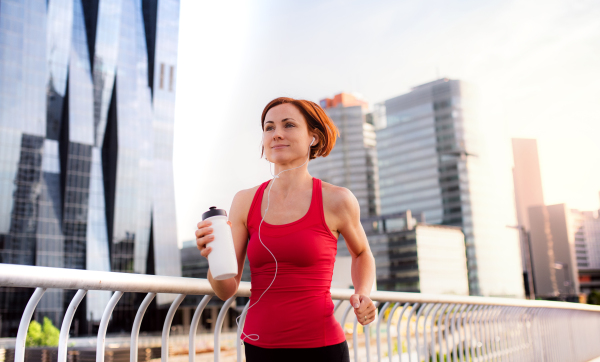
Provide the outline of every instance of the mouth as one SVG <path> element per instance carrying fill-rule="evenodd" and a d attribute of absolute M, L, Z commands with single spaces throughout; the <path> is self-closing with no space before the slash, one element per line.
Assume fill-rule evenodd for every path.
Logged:
<path fill-rule="evenodd" d="M 277 145 L 270 148 L 275 149 L 281 149 L 289 146 L 287 145 Z"/>

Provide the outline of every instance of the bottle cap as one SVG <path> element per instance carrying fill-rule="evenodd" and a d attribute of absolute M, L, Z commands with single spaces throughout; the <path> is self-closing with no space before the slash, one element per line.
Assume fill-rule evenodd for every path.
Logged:
<path fill-rule="evenodd" d="M 227 214 L 225 210 L 221 209 L 217 209 L 216 206 L 211 206 L 208 211 L 202 214 L 202 220 L 215 216 L 224 215 L 222 216 L 227 216 Z"/>

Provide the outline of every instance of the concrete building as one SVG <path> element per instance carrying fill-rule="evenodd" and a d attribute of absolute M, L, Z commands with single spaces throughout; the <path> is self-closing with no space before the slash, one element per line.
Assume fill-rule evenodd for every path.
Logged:
<path fill-rule="evenodd" d="M 575 244 L 575 234 L 573 227 L 571 212 L 564 204 L 533 206 L 528 209 L 529 222 L 531 229 L 530 233 L 533 268 L 536 296 L 544 298 L 571 297 L 579 294 L 579 283 Z"/>
<path fill-rule="evenodd" d="M 465 236 L 470 293 L 474 295 L 524 297 L 524 288 L 518 230 L 507 228 L 507 225 L 517 225 L 511 178 L 510 165 L 498 162 L 497 148 L 489 146 L 488 141 L 496 136 L 482 130 L 484 120 L 477 118 L 474 92 L 463 82 L 456 80 L 440 79 L 432 82 L 415 87 L 408 93 L 385 101 L 385 118 L 379 112 L 373 113 L 374 121 L 380 128 L 376 131 L 381 207 L 381 214 L 393 214 L 409 209 L 426 216 L 428 223 L 460 227 Z"/>
<path fill-rule="evenodd" d="M 367 119 L 367 103 L 348 93 L 341 93 L 330 99 L 325 99 L 320 102 L 325 111 L 339 129 L 340 137 L 332 151 L 327 157 L 314 159 L 308 164 L 308 169 L 312 176 L 332 184 L 348 188 L 356 197 L 359 203 L 361 216 L 366 217 L 380 214 L 379 195 L 379 178 L 378 174 L 375 132 L 371 119 Z"/>

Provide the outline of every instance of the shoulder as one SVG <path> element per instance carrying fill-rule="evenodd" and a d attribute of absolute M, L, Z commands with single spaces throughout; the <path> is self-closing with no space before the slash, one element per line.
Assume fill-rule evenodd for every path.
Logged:
<path fill-rule="evenodd" d="M 322 181 L 322 191 L 324 207 L 331 210 L 335 210 L 337 214 L 342 213 L 353 213 L 359 210 L 358 201 L 352 192 L 348 188 L 333 185 Z"/>
<path fill-rule="evenodd" d="M 262 185 L 258 185 L 256 186 L 248 189 L 244 189 L 237 192 L 234 197 L 232 205 L 233 208 L 233 205 L 240 207 L 241 206 L 247 206 L 248 210 L 250 208 L 251 204 L 256 193 L 260 187 Z"/>
<path fill-rule="evenodd" d="M 237 192 L 234 197 L 231 206 L 230 213 L 240 217 L 245 221 L 246 219 L 255 195 L 261 185 L 256 186 L 248 189 L 244 189 Z"/>

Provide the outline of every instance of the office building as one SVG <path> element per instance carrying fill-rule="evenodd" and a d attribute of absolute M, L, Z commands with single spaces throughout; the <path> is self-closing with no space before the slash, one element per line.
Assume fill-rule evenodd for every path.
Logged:
<path fill-rule="evenodd" d="M 575 209 L 570 209 L 571 217 L 572 231 L 574 234 L 574 239 L 577 262 L 577 266 L 579 270 L 586 269 L 600 269 L 600 219 L 598 215 L 598 211 L 582 211 Z"/>
<path fill-rule="evenodd" d="M 474 93 L 468 85 L 458 80 L 441 79 L 412 88 L 410 92 L 385 101 L 385 121 L 379 113 L 375 121 L 383 127 L 376 131 L 381 211 L 382 215 L 397 213 L 409 209 L 416 213 L 424 213 L 428 223 L 460 227 L 465 234 L 470 293 L 474 295 L 524 297 L 524 288 L 518 230 L 506 227 L 516 224 L 513 193 L 509 165 L 497 162 L 499 149 L 490 146 L 488 141 L 496 136 L 487 130 L 485 120 L 477 118 Z"/>
<path fill-rule="evenodd" d="M 372 121 L 368 116 L 367 103 L 348 93 L 340 93 L 333 98 L 321 100 L 321 106 L 332 120 L 340 132 L 340 136 L 330 154 L 324 158 L 316 158 L 309 163 L 308 169 L 312 176 L 332 184 L 348 188 L 356 197 L 360 206 L 361 217 L 376 215 L 380 214 L 378 175 L 375 133 Z"/>
<path fill-rule="evenodd" d="M 393 291 L 416 292 L 434 294 L 445 294 L 468 295 L 469 291 L 464 235 L 459 227 L 427 224 L 423 218 L 423 214 L 413 216 L 410 210 L 405 212 L 391 215 L 383 215 L 361 220 L 363 224 L 371 227 L 366 229 L 368 240 L 375 259 L 377 272 L 377 286 L 379 290 Z M 340 256 L 347 254 L 347 250 L 337 250 Z"/>
<path fill-rule="evenodd" d="M 571 213 L 565 204 L 534 206 L 528 208 L 529 221 L 531 229 L 530 234 L 531 250 L 536 296 L 543 298 L 569 298 L 579 294 L 579 281 L 575 245 L 575 235 L 571 218 Z"/>
<path fill-rule="evenodd" d="M 575 246 L 579 277 L 580 291 L 588 296 L 591 291 L 600 289 L 600 210 L 596 211 L 582 211 L 571 209 L 573 229 L 575 236 Z"/>
<path fill-rule="evenodd" d="M 181 276 L 181 266 L 176 234 L 172 159 L 179 6 L 179 0 L 93 0 L 61 0 L 30 2 L 0 0 L 0 160 L 0 262 L 53 267 Z M 24 307 L 31 291 L 2 287 L 0 294 L 2 336 L 14 336 Z M 90 291 L 79 308 L 74 320 L 75 334 L 93 331 L 100 319 L 111 292 Z M 58 326 L 74 292 L 49 290 L 36 308 L 36 319 L 47 316 Z M 126 293 L 117 306 L 109 329 L 117 331 L 131 326 L 139 301 L 139 295 Z M 151 309 L 168 303 L 174 296 L 159 294 Z M 160 313 L 147 313 L 149 324 L 154 316 L 160 319 Z"/>
<path fill-rule="evenodd" d="M 513 171 L 513 175 L 518 225 L 524 226 L 526 230 L 530 230 L 528 216 L 528 207 L 535 206 L 545 205 L 544 201 L 537 143 L 536 139 L 516 139 L 512 138 L 513 159 L 514 163 Z"/>
<path fill-rule="evenodd" d="M 517 216 L 517 225 L 514 225 L 520 232 L 523 275 L 526 293 L 531 298 L 535 297 L 532 269 L 529 234 L 530 228 L 528 214 L 528 207 L 535 206 L 545 205 L 544 201 L 540 167 L 537 144 L 536 139 L 518 139 L 512 138 L 513 164 L 513 176 L 515 200 L 515 204 Z"/>

